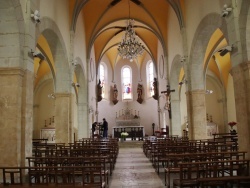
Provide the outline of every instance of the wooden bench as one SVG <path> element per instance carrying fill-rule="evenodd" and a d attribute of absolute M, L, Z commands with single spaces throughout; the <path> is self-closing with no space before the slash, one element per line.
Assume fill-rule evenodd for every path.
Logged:
<path fill-rule="evenodd" d="M 71 187 L 89 187 L 94 188 L 96 187 L 101 188 L 105 188 L 107 184 L 104 179 L 102 173 L 102 166 L 94 165 L 96 166 L 89 165 L 84 166 L 70 166 L 36 167 L 0 167 L 3 173 L 3 178 L 2 176 L 3 181 L 0 185 L 0 187 L 6 187 L 4 186 L 13 187 L 19 186 L 26 187 L 39 187 L 43 186 L 50 187 L 62 187 L 66 186 Z M 12 175 L 9 175 L 9 171 L 16 172 L 17 178 L 22 179 L 22 171 L 28 170 L 28 182 L 19 181 L 13 182 L 12 179 Z M 75 172 L 80 170 L 81 168 L 81 175 L 80 182 L 76 177 Z"/>
<path fill-rule="evenodd" d="M 237 160 L 215 161 L 198 162 L 186 163 L 179 163 L 180 169 L 179 178 L 173 180 L 173 186 L 177 186 L 182 187 L 189 185 L 202 187 L 211 186 L 222 186 L 226 187 L 228 184 L 232 187 L 236 183 L 238 188 L 243 181 L 250 183 L 249 164 L 250 160 L 242 159 L 244 160 Z"/>
<path fill-rule="evenodd" d="M 166 158 L 161 160 L 166 163 L 166 167 L 164 168 L 165 176 L 165 185 L 168 187 L 170 187 L 170 175 L 173 173 L 179 173 L 180 171 L 180 165 L 179 167 L 180 162 L 190 162 L 213 161 L 211 160 L 215 161 L 219 160 L 223 161 L 236 159 L 237 160 L 244 160 L 245 158 L 246 151 L 234 151 L 230 152 L 219 152 L 199 153 L 194 153 L 174 154 L 170 154 L 165 157 Z"/>

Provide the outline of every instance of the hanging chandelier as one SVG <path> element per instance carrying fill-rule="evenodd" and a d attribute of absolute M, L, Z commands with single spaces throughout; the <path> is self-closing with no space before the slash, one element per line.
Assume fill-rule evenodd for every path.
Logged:
<path fill-rule="evenodd" d="M 125 35 L 124 35 L 122 40 L 118 47 L 118 54 L 124 59 L 129 59 L 131 63 L 132 61 L 143 53 L 145 48 L 143 44 L 141 43 L 139 38 L 136 34 L 134 28 L 134 20 L 130 19 L 130 5 L 128 0 L 129 10 L 129 15 L 128 24 L 125 31 Z"/>
<path fill-rule="evenodd" d="M 124 59 L 129 59 L 131 63 L 135 58 L 136 58 L 143 53 L 145 48 L 143 44 L 140 41 L 139 37 L 135 34 L 135 29 L 134 31 L 133 26 L 134 20 L 129 19 L 131 20 L 128 20 L 128 25 L 126 28 L 125 34 L 121 42 L 118 47 L 118 54 Z"/>

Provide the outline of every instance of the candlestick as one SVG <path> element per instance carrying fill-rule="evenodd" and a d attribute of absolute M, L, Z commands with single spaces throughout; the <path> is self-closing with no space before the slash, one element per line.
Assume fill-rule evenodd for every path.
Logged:
<path fill-rule="evenodd" d="M 45 121 L 45 127 L 47 127 L 46 120 Z"/>

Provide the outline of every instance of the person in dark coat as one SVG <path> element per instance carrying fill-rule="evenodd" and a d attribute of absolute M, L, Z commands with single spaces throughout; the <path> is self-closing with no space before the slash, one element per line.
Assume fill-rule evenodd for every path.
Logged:
<path fill-rule="evenodd" d="M 96 129 L 97 123 L 98 122 L 94 122 L 92 125 L 92 138 L 94 138 L 94 133 Z"/>
<path fill-rule="evenodd" d="M 103 138 L 107 138 L 108 134 L 108 123 L 104 117 L 103 119 Z"/>

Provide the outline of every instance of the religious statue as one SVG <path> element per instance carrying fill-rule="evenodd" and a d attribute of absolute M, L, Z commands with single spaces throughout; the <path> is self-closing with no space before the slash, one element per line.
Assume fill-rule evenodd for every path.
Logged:
<path fill-rule="evenodd" d="M 158 100 L 159 96 L 158 91 L 158 87 L 157 78 L 154 78 L 153 86 L 154 94 L 152 97 L 156 100 Z"/>
<path fill-rule="evenodd" d="M 97 100 L 99 103 L 102 99 L 102 88 L 103 86 L 101 84 L 100 78 L 99 81 L 97 85 Z"/>
<path fill-rule="evenodd" d="M 169 85 L 167 85 L 167 89 L 168 90 L 161 92 L 165 94 L 166 98 L 166 102 L 164 108 L 164 109 L 168 110 L 169 114 L 169 116 L 170 120 L 172 116 L 171 115 L 171 92 L 174 92 L 176 90 L 171 90 Z"/>
<path fill-rule="evenodd" d="M 137 91 L 138 95 L 137 102 L 141 104 L 143 102 L 142 95 L 142 84 L 140 84 L 138 83 Z"/>
<path fill-rule="evenodd" d="M 113 101 L 114 105 L 117 104 L 118 100 L 117 101 L 118 93 L 118 92 L 116 84 L 114 84 L 113 91 Z"/>

